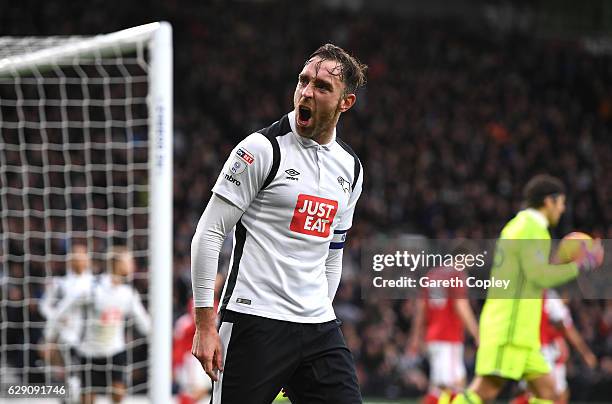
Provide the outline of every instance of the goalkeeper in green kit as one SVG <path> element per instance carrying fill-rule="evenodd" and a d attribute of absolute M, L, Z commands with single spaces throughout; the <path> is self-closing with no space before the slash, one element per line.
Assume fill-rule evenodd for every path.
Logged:
<path fill-rule="evenodd" d="M 547 227 L 556 225 L 565 209 L 565 189 L 561 181 L 548 175 L 538 175 L 530 180 L 525 187 L 524 196 L 527 208 L 521 211 L 505 225 L 498 241 L 491 276 L 511 281 L 508 291 L 494 290 L 489 292 L 480 317 L 480 340 L 476 360 L 475 378 L 467 390 L 453 399 L 452 404 L 479 404 L 495 400 L 507 380 L 526 380 L 533 395 L 529 403 L 552 403 L 555 399 L 554 381 L 550 375 L 550 368 L 540 352 L 540 323 L 543 290 L 569 282 L 577 277 L 579 273 L 595 269 L 601 265 L 603 260 L 603 249 L 598 242 L 588 252 L 584 246 L 579 258 L 574 262 L 557 265 L 550 264 L 551 239 Z"/>

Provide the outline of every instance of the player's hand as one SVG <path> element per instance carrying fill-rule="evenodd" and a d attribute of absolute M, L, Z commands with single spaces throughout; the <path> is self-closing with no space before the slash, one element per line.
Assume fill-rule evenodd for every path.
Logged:
<path fill-rule="evenodd" d="M 597 357 L 591 352 L 589 352 L 584 356 L 584 360 L 588 367 L 593 370 L 594 369 L 597 367 L 598 363 Z"/>
<path fill-rule="evenodd" d="M 604 251 L 602 243 L 600 239 L 594 240 L 591 249 L 587 248 L 585 242 L 581 243 L 581 247 L 582 251 L 580 255 L 576 261 L 581 272 L 589 272 L 595 270 L 601 266 L 603 262 L 604 256 Z"/>
<path fill-rule="evenodd" d="M 192 348 L 192 354 L 198 359 L 207 375 L 214 381 L 218 381 L 218 372 L 223 371 L 222 348 L 220 337 L 215 327 L 206 327 L 202 329 L 196 329 L 194 336 Z"/>

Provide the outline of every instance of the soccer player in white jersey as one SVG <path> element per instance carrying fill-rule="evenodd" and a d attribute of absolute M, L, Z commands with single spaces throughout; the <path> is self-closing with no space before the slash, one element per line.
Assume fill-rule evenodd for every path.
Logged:
<path fill-rule="evenodd" d="M 126 279 L 133 273 L 135 264 L 132 254 L 125 247 L 114 247 L 110 254 L 110 273 L 94 277 L 88 288 L 79 293 L 69 295 L 61 301 L 54 317 L 58 319 L 75 310 L 81 312 L 83 328 L 79 342 L 75 348 L 81 367 L 82 403 L 86 404 L 93 403 L 97 392 L 105 392 L 108 386 L 112 386 L 112 401 L 117 403 L 121 401 L 125 393 L 125 382 L 126 350 L 125 333 L 126 317 L 132 316 L 139 331 L 146 336 L 150 329 L 150 319 L 143 306 L 137 291 L 126 283 Z"/>
<path fill-rule="evenodd" d="M 340 116 L 354 105 L 358 88 L 364 84 L 366 66 L 337 46 L 326 43 L 308 58 L 299 74 L 293 102 L 294 109 L 269 127 L 248 136 L 233 149 L 213 189 L 213 194 L 198 224 L 192 243 L 192 278 L 196 315 L 196 328 L 192 351 L 213 381 L 213 403 L 268 404 L 283 387 L 293 403 L 313 403 L 354 404 L 362 401 L 357 381 L 353 358 L 344 341 L 332 305 L 341 276 L 342 250 L 347 230 L 351 227 L 354 210 L 362 189 L 363 171 L 358 157 L 336 134 L 336 126 Z M 219 310 L 219 329 L 213 306 L 213 292 L 219 254 L 223 240 L 234 226 L 234 248 Z"/>
<path fill-rule="evenodd" d="M 39 308 L 42 315 L 47 319 L 53 318 L 59 302 L 66 297 L 83 292 L 88 289 L 92 280 L 91 263 L 87 248 L 84 244 L 74 244 L 69 255 L 69 265 L 65 276 L 52 278 L 40 302 Z M 63 368 L 64 372 L 68 371 L 73 363 L 73 359 L 70 352 L 77 344 L 81 337 L 82 323 L 82 317 L 76 308 L 55 321 L 46 322 L 44 333 L 45 341 L 42 354 L 46 361 L 54 367 Z M 79 385 L 77 375 L 71 376 L 67 375 L 66 379 L 72 391 L 78 391 Z"/>

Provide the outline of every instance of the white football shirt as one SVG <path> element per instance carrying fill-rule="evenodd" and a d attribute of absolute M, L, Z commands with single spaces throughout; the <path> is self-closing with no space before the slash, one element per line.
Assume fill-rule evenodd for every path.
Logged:
<path fill-rule="evenodd" d="M 54 316 L 55 310 L 59 308 L 59 302 L 65 298 L 74 295 L 79 295 L 89 289 L 93 276 L 89 270 L 79 274 L 69 271 L 65 276 L 52 278 L 40 302 L 40 311 L 48 320 Z M 48 322 L 45 326 L 45 339 L 49 341 L 53 340 L 59 335 L 58 342 L 67 344 L 74 347 L 80 339 L 82 327 L 82 317 L 78 308 L 74 308 L 61 318 L 54 322 Z"/>
<path fill-rule="evenodd" d="M 325 273 L 325 261 L 330 248 L 342 248 L 346 232 L 351 226 L 356 203 L 361 193 L 363 177 L 361 165 L 353 151 L 334 134 L 333 140 L 326 146 L 298 135 L 295 128 L 295 112 L 290 112 L 271 126 L 248 136 L 233 149 L 213 189 L 214 193 L 229 201 L 245 212 L 234 229 L 234 245 L 228 278 L 225 285 L 220 307 L 243 313 L 292 322 L 313 323 L 329 321 L 335 319 Z"/>
<path fill-rule="evenodd" d="M 570 327 L 574 324 L 569 310 L 562 300 L 559 295 L 556 291 L 552 289 L 545 290 L 545 298 L 544 302 L 545 306 L 544 308 L 548 315 L 549 321 L 556 323 L 561 324 L 565 327 Z"/>
<path fill-rule="evenodd" d="M 80 312 L 83 326 L 79 342 L 75 348 L 81 355 L 89 357 L 97 357 L 113 355 L 125 350 L 126 346 L 125 339 L 125 329 L 127 317 L 133 317 L 136 325 L 140 332 L 146 335 L 150 329 L 150 319 L 143 306 L 139 294 L 128 284 L 113 284 L 109 275 L 105 274 L 95 278 L 90 283 L 90 287 L 78 294 L 73 294 L 62 301 L 59 306 L 56 315 L 60 318 L 69 312 L 76 310 Z"/>

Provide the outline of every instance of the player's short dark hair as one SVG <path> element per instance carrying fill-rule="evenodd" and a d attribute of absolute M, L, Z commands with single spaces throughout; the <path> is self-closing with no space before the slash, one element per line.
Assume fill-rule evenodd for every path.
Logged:
<path fill-rule="evenodd" d="M 535 208 L 539 208 L 543 206 L 546 197 L 551 196 L 555 197 L 566 193 L 565 186 L 561 180 L 552 176 L 544 174 L 540 174 L 530 179 L 523 190 L 523 197 L 528 207 Z"/>
<path fill-rule="evenodd" d="M 306 66 L 314 57 L 319 57 L 321 61 L 328 60 L 332 60 L 338 62 L 341 69 L 337 72 L 329 72 L 338 76 L 345 85 L 345 94 L 354 93 L 361 87 L 366 84 L 366 73 L 368 66 L 362 63 L 356 58 L 340 47 L 333 44 L 327 43 L 318 48 L 315 52 L 311 54 L 305 63 Z"/>

